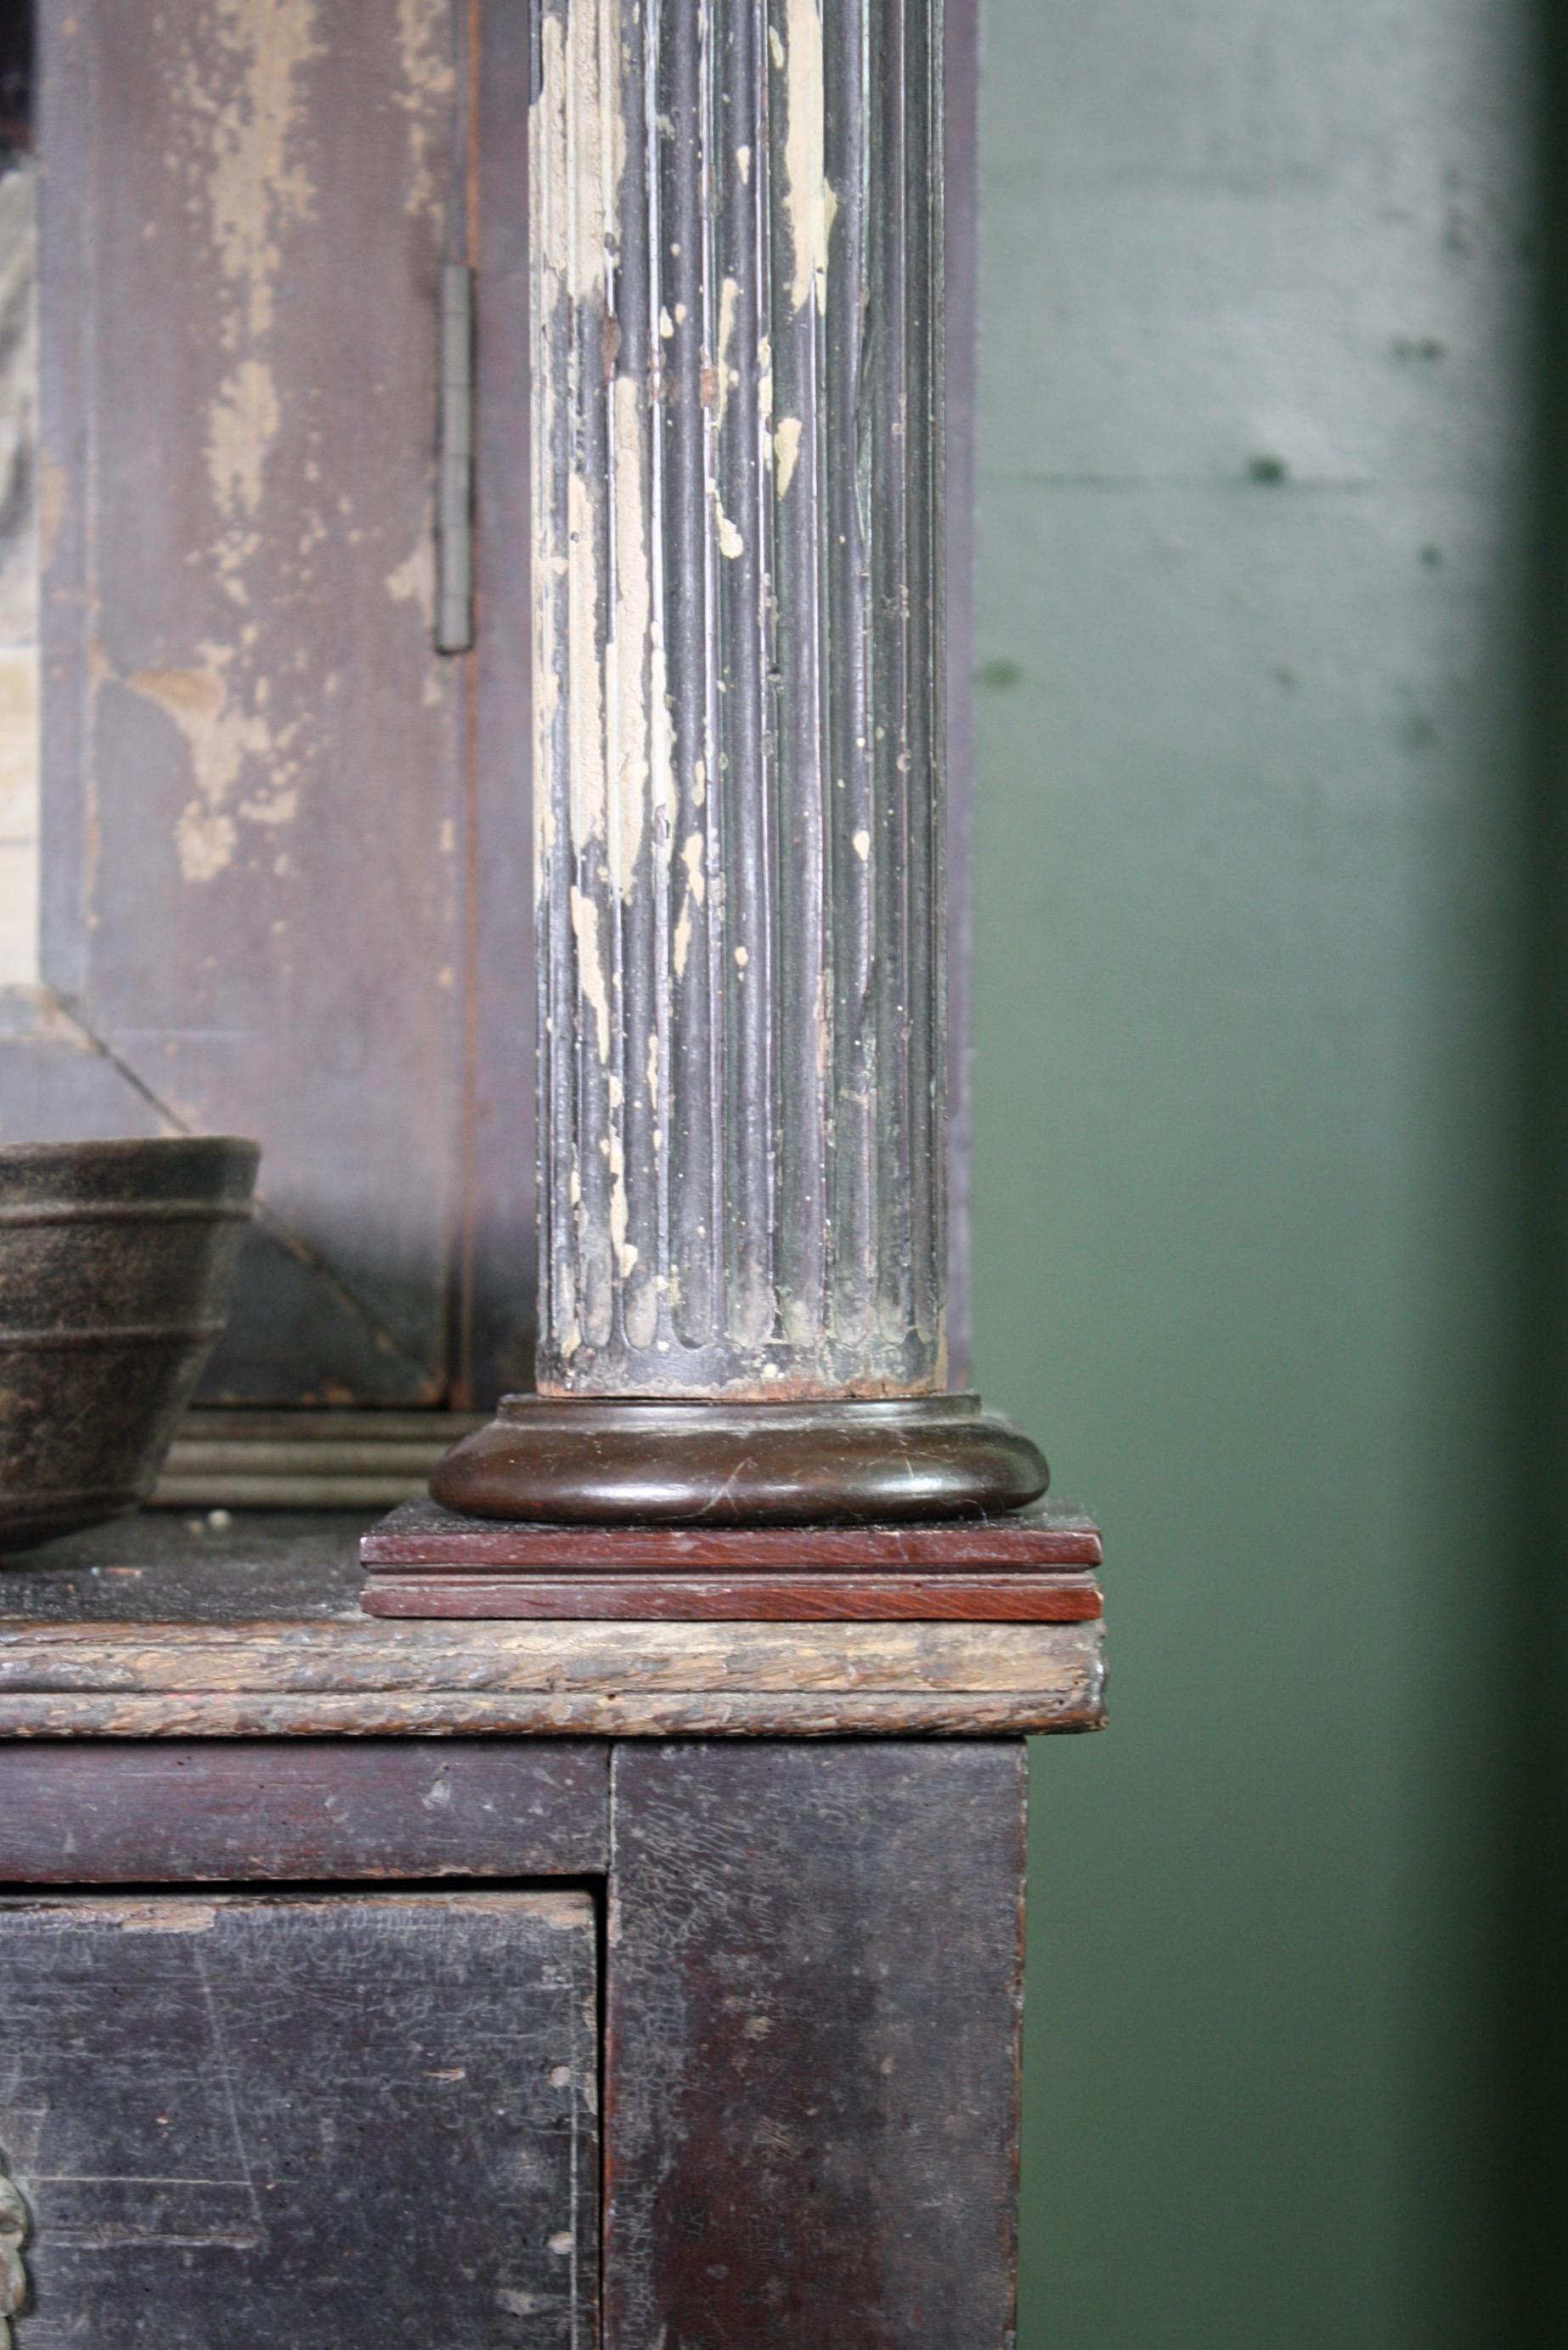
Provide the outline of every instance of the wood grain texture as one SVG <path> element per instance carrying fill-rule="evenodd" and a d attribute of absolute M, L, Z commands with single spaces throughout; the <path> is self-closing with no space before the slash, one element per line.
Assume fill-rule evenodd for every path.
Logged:
<path fill-rule="evenodd" d="M 617 1752 L 606 2054 L 612 2091 L 606 2119 L 606 2350 L 639 2350 L 659 2341 L 706 2350 L 1002 2350 L 1012 2338 L 1025 1766 L 1016 1743 L 939 1750 L 672 1744 Z"/>
<path fill-rule="evenodd" d="M 458 1514 L 429 1501 L 399 1507 L 360 1540 L 360 1559 L 382 1573 L 420 1566 L 498 1574 L 509 1569 L 550 1574 L 626 1574 L 646 1570 L 794 1573 L 828 1568 L 837 1575 L 893 1570 L 901 1573 L 972 1569 L 1089 1569 L 1102 1562 L 1102 1544 L 1094 1522 L 1070 1504 L 1054 1501 L 1005 1516 L 903 1524 L 706 1527 L 641 1525 L 563 1527 L 484 1521 Z"/>
<path fill-rule="evenodd" d="M 619 1692 L 382 1693 L 84 1695 L 57 1693 L 0 1699 L 0 1739 L 141 1738 L 447 1737 L 477 1735 L 630 1739 L 836 1737 L 961 1739 L 998 1735 L 1094 1731 L 1105 1726 L 1103 1677 L 1096 1644 L 1063 1654 L 1038 1688 L 1025 1692 L 934 1694 L 877 1690 L 764 1693 L 667 1690 L 649 1695 Z"/>
<path fill-rule="evenodd" d="M 41 7 L 43 466 L 55 527 L 46 534 L 42 1011 L 0 1057 L 0 1134 L 239 1131 L 265 1143 L 264 1211 L 248 1243 L 232 1324 L 206 1381 L 223 1399 L 426 1403 L 447 1388 L 450 1232 L 461 1218 L 465 706 L 462 667 L 434 654 L 429 614 L 436 287 L 449 238 L 462 94 L 456 9 L 332 0 L 193 0 L 165 22 L 151 0 Z"/>
<path fill-rule="evenodd" d="M 211 2350 L 220 2339 L 290 2344 L 293 2350 L 361 2350 L 429 2333 L 432 2309 L 448 2350 L 489 2350 L 521 2338 L 555 2350 L 588 2350 L 597 2340 L 597 1923 L 587 1894 L 556 1892 L 255 1898 L 172 1894 L 0 1903 L 0 2147 L 28 2211 L 28 2300 L 17 2331 L 26 2350 L 149 2339 L 170 2350 Z"/>
<path fill-rule="evenodd" d="M 1025 1691 L 1058 1669 L 1066 1650 L 1095 1639 L 1093 1625 L 603 1623 L 576 1622 L 474 1627 L 425 1622 L 387 1626 L 364 1618 L 341 1622 L 224 1627 L 0 1626 L 0 1697 L 54 1691 L 322 1694 L 535 1690 L 793 1690 Z"/>
<path fill-rule="evenodd" d="M 721 0 L 701 15 L 677 0 L 544 0 L 531 140 L 542 1179 L 540 1386 L 580 1394 L 895 1395 L 943 1385 L 945 1234 L 941 219 L 942 10 L 930 0 Z"/>
<path fill-rule="evenodd" d="M 0 1571 L 0 1736 L 165 1738 L 496 1733 L 550 1736 L 940 1735 L 1096 1727 L 1103 1719 L 1104 1659 L 1098 1623 L 805 1622 L 376 1622 L 360 1612 L 351 1518 L 263 1513 L 213 1527 L 162 1513 L 50 1546 L 43 1564 Z"/>
<path fill-rule="evenodd" d="M 108 1769 L 102 1751 L 63 1743 L 0 1748 L 0 1883 L 67 1885 L 273 1879 L 348 1881 L 389 1877 L 587 1876 L 604 1872 L 608 1856 L 608 1762 L 603 1743 L 504 1744 L 448 1741 L 433 1751 L 413 1742 L 269 1744 L 240 1740 L 121 1745 Z"/>
<path fill-rule="evenodd" d="M 366 1614 L 378 1618 L 516 1618 L 670 1620 L 1060 1622 L 1096 1619 L 1104 1608 L 1098 1586 L 1086 1575 L 777 1575 L 754 1571 L 746 1575 L 615 1576 L 602 1574 L 565 1580 L 532 1574 L 370 1575 L 360 1599 Z"/>
<path fill-rule="evenodd" d="M 137 1621 L 181 1624 L 270 1619 L 309 1620 L 352 1615 L 357 1609 L 359 1579 L 355 1544 L 371 1520 L 351 1513 L 265 1510 L 194 1516 L 151 1512 L 51 1544 L 43 1551 L 0 1561 L 0 1622 Z"/>

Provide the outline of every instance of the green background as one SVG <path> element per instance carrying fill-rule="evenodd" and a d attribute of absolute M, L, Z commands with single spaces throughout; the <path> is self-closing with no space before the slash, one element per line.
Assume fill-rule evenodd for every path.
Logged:
<path fill-rule="evenodd" d="M 982 81 L 976 1242 L 977 1382 L 1044 1441 L 1059 1491 L 1095 1508 L 1107 1534 L 1113 1726 L 1104 1738 L 1039 1743 L 1033 1759 L 1022 2327 L 1023 2350 L 1340 2350 L 1524 2340 L 1519 2259 L 1532 2178 L 1516 2090 L 1540 2059 L 1525 2030 L 1530 1804 L 1520 1804 L 1521 1627 L 1549 1597 L 1523 1461 L 1543 1384 L 1526 1368 L 1542 1229 L 1562 1190 L 1531 1110 L 1563 1024 L 1531 1017 L 1555 964 L 1542 864 L 1537 314 L 1550 224 L 1536 168 L 1541 61 L 1529 13 L 1501 0 L 988 0 Z"/>

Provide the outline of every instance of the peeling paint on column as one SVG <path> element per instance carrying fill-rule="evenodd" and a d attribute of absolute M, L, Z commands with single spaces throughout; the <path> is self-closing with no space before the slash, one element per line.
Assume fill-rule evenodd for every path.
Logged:
<path fill-rule="evenodd" d="M 540 1386 L 580 1393 L 878 1396 L 944 1384 L 941 798 L 940 0 L 539 0 L 531 149 L 535 340 L 535 688 L 542 1171 Z"/>

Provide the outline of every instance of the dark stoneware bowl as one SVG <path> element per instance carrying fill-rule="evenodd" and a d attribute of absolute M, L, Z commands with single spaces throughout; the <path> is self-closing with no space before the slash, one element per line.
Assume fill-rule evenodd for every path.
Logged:
<path fill-rule="evenodd" d="M 223 1326 L 231 1278 L 248 1218 L 260 1151 L 253 1142 L 228 1137 L 0 1146 L 0 1565 L 5 1555 L 127 1512 L 147 1498 L 208 1353 Z"/>

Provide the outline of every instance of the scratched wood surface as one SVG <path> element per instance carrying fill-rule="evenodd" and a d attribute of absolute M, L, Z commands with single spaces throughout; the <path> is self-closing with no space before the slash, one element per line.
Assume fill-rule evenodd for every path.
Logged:
<path fill-rule="evenodd" d="M 179 1893 L 0 1903 L 0 2159 L 24 2200 L 26 2298 L 16 2331 L 20 2350 L 147 2342 L 165 2350 L 219 2350 L 233 2341 L 333 2350 L 438 2338 L 445 2350 L 493 2350 L 520 2342 L 581 2350 L 597 2342 L 597 1924 L 587 1894 L 557 1892 L 255 1898 Z"/>
<path fill-rule="evenodd" d="M 101 1747 L 61 1742 L 0 1747 L 0 1883 L 75 1885 L 214 1881 L 586 1876 L 604 1873 L 608 1856 L 608 1749 L 599 1742 L 385 1741 L 268 1743 L 235 1739 L 196 1744 L 176 1741 L 118 1744 L 109 1768 Z"/>
<path fill-rule="evenodd" d="M 425 1498 L 402 1504 L 364 1535 L 358 1551 L 363 1563 L 381 1572 L 448 1566 L 471 1571 L 605 1573 L 722 1571 L 730 1574 L 830 1569 L 839 1574 L 882 1571 L 950 1573 L 968 1568 L 1091 1569 L 1104 1555 L 1098 1531 L 1085 1513 L 1054 1499 L 1012 1514 L 919 1524 L 704 1527 L 653 1524 L 569 1527 L 465 1518 Z"/>
<path fill-rule="evenodd" d="M 1103 1638 L 1098 1620 L 1018 1622 L 476 1621 L 378 1622 L 360 1612 L 352 1517 L 282 1513 L 283 1533 L 265 1512 L 216 1527 L 160 1513 L 70 1539 L 0 1573 L 0 1738 L 112 1736 L 140 1738 L 514 1733 L 554 1736 L 963 1735 L 1097 1728 L 1104 1719 Z"/>
<path fill-rule="evenodd" d="M 614 1760 L 612 1917 L 607 1948 L 605 2350 L 642 2350 L 660 2341 L 691 2350 L 1002 2350 L 1012 2340 L 1025 1775 L 1021 1746 L 989 1743 L 959 1749 L 673 1744 L 619 1750 Z"/>
<path fill-rule="evenodd" d="M 43 989 L 0 1008 L 0 1135 L 234 1128 L 264 1142 L 263 1208 L 207 1393 L 258 1402 L 426 1403 L 493 1387 L 523 1367 L 531 1320 L 530 939 L 496 894 L 527 848 L 527 761 L 497 722 L 480 743 L 471 725 L 474 660 L 437 657 L 430 626 L 436 295 L 441 259 L 465 257 L 470 13 L 452 0 L 193 0 L 172 16 L 151 0 L 44 0 L 40 9 L 45 595 Z M 492 567 L 486 595 L 498 643 L 524 633 L 525 564 Z M 472 999 L 484 924 L 500 925 L 483 1015 Z M 477 904 L 479 858 L 497 882 Z"/>
<path fill-rule="evenodd" d="M 602 1573 L 566 1578 L 537 1574 L 371 1574 L 366 1579 L 361 1604 L 367 1613 L 379 1618 L 613 1619 L 630 1621 L 861 1621 L 1058 1622 L 1096 1618 L 1103 1612 L 1099 1587 L 1088 1575 L 961 1575 L 929 1573 L 896 1576 L 877 1573 L 774 1575 L 753 1571 L 742 1575 L 619 1576 Z"/>

